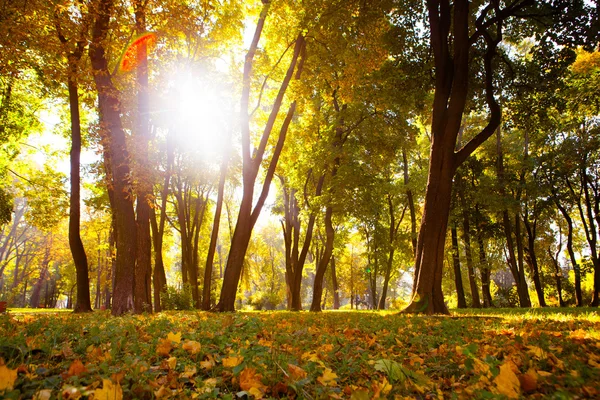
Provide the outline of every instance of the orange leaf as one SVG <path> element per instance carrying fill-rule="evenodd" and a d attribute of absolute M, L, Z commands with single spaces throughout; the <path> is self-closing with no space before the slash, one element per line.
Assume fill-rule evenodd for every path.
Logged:
<path fill-rule="evenodd" d="M 293 364 L 288 364 L 289 371 L 291 376 L 293 380 L 297 381 L 306 378 L 307 374 L 303 369 Z"/>
<path fill-rule="evenodd" d="M 159 343 L 156 350 L 156 354 L 160 356 L 165 356 L 165 357 L 169 356 L 169 354 L 172 348 L 171 340 L 167 339 L 159 339 Z"/>
<path fill-rule="evenodd" d="M 530 369 L 527 373 L 520 375 L 519 378 L 522 390 L 527 393 L 535 391 L 537 387 L 538 376 L 534 369 Z"/>
<path fill-rule="evenodd" d="M 4 365 L 0 365 L 0 391 L 3 391 L 7 389 L 12 390 L 12 389 L 17 378 L 17 369 L 13 370 L 8 368 Z"/>
<path fill-rule="evenodd" d="M 194 355 L 200 352 L 201 348 L 201 344 L 199 342 L 195 341 L 187 341 L 183 344 L 182 348 L 192 355 Z"/>
<path fill-rule="evenodd" d="M 239 377 L 240 381 L 240 387 L 245 391 L 249 393 L 257 398 L 262 398 L 267 388 L 262 382 L 262 376 L 256 373 L 256 370 L 253 368 L 244 368 Z"/>
<path fill-rule="evenodd" d="M 67 372 L 67 377 L 76 376 L 80 376 L 85 373 L 88 372 L 87 369 L 79 359 L 76 359 L 70 366 Z"/>
<path fill-rule="evenodd" d="M 209 354 L 207 356 L 206 354 L 206 359 L 205 361 L 201 361 L 200 364 L 203 369 L 208 370 L 213 369 L 211 368 L 215 366 L 215 361 L 213 356 Z"/>

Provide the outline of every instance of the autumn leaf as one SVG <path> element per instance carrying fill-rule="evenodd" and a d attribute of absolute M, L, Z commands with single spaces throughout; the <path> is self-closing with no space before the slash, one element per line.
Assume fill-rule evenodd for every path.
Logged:
<path fill-rule="evenodd" d="M 33 395 L 33 400 L 50 400 L 52 395 L 52 390 L 50 389 L 44 389 L 35 393 L 34 397 Z"/>
<path fill-rule="evenodd" d="M 380 382 L 375 381 L 372 385 L 373 395 L 373 399 L 377 399 L 381 397 L 385 397 L 392 389 L 391 385 L 388 381 L 386 377 L 383 377 L 383 380 Z"/>
<path fill-rule="evenodd" d="M 531 368 L 527 373 L 520 375 L 519 378 L 522 390 L 527 393 L 537 390 L 538 374 Z"/>
<path fill-rule="evenodd" d="M 114 385 L 110 379 L 103 379 L 103 385 L 102 389 L 96 389 L 94 392 L 94 400 L 123 400 L 123 394 L 121 386 L 118 383 Z"/>
<path fill-rule="evenodd" d="M 401 383 L 406 379 L 406 375 L 401 365 L 395 361 L 386 359 L 380 359 L 375 362 L 374 367 L 377 370 L 385 373 L 392 382 L 397 381 Z"/>
<path fill-rule="evenodd" d="M 209 354 L 207 355 L 206 356 L 206 360 L 200 362 L 200 365 L 203 369 L 208 370 L 212 369 L 216 364 L 213 356 Z"/>
<path fill-rule="evenodd" d="M 222 363 L 224 367 L 227 367 L 232 368 L 237 366 L 243 361 L 244 357 L 242 356 L 233 356 L 231 357 L 227 357 L 222 359 Z"/>
<path fill-rule="evenodd" d="M 303 369 L 293 364 L 288 364 L 288 368 L 290 373 L 291 378 L 296 381 L 306 378 L 307 374 Z"/>
<path fill-rule="evenodd" d="M 263 397 L 265 392 L 267 388 L 262 382 L 262 375 L 256 373 L 256 370 L 253 368 L 244 368 L 239 377 L 241 389 L 245 391 L 259 399 Z"/>
<path fill-rule="evenodd" d="M 326 386 L 336 386 L 337 384 L 336 380 L 338 377 L 331 369 L 327 368 L 326 368 L 321 377 L 317 378 L 317 380 L 321 385 Z"/>
<path fill-rule="evenodd" d="M 177 358 L 175 357 L 169 357 L 171 358 L 167 359 L 167 364 L 169 368 L 170 369 L 174 370 L 176 367 L 177 362 Z"/>
<path fill-rule="evenodd" d="M 202 394 L 204 394 L 212 392 L 215 388 L 217 384 L 217 379 L 213 378 L 210 378 L 205 380 L 204 379 L 202 387 L 197 390 Z"/>
<path fill-rule="evenodd" d="M 177 344 L 179 344 L 181 341 L 181 336 L 182 336 L 180 332 L 176 333 L 174 333 L 170 332 L 167 336 L 167 338 L 166 339 Z"/>
<path fill-rule="evenodd" d="M 511 399 L 519 398 L 520 388 L 520 383 L 518 378 L 515 373 L 514 373 L 510 362 L 506 362 L 500 366 L 500 371 L 498 375 L 494 380 L 498 391 L 506 396 Z"/>
<path fill-rule="evenodd" d="M 167 338 L 165 339 L 159 339 L 159 342 L 156 350 L 156 354 L 160 356 L 163 356 L 167 357 L 172 349 L 172 341 Z"/>
<path fill-rule="evenodd" d="M 196 376 L 197 371 L 196 367 L 192 365 L 186 365 L 184 371 L 180 376 L 183 378 L 191 379 L 195 374 Z"/>
<path fill-rule="evenodd" d="M 76 359 L 76 360 L 72 362 L 67 372 L 66 376 L 67 378 L 73 376 L 80 376 L 88 371 L 87 369 L 79 359 Z"/>
<path fill-rule="evenodd" d="M 195 341 L 187 340 L 182 346 L 182 348 L 188 352 L 189 354 L 194 355 L 200 352 L 201 348 L 201 344 L 199 342 Z"/>
<path fill-rule="evenodd" d="M 12 370 L 8 368 L 4 365 L 0 365 L 0 391 L 3 391 L 7 389 L 10 390 L 14 387 L 14 383 L 17 378 L 17 370 Z"/>

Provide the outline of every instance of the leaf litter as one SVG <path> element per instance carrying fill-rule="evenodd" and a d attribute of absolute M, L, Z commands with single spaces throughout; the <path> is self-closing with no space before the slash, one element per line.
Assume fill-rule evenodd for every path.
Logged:
<path fill-rule="evenodd" d="M 220 314 L 197 312 L 172 312 L 114 318 L 109 313 L 0 316 L 0 397 L 9 399 L 32 398 L 100 399 L 113 400 L 139 398 L 224 398 L 373 399 L 377 398 L 418 399 L 466 398 L 488 399 L 600 397 L 596 382 L 600 381 L 600 317 L 594 312 L 561 315 L 495 311 L 477 316 L 428 317 L 374 312 L 347 312 L 301 313 L 279 312 Z"/>

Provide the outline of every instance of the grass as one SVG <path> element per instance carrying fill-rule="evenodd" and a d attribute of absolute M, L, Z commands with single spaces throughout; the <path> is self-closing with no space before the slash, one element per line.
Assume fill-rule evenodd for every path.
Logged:
<path fill-rule="evenodd" d="M 102 397 L 109 388 L 115 396 L 106 399 L 131 398 L 282 398 L 452 398 L 581 398 L 600 397 L 596 382 L 600 381 L 600 320 L 597 309 L 566 309 L 534 309 L 455 310 L 451 317 L 408 316 L 385 312 L 341 312 L 307 313 L 273 312 L 222 314 L 195 312 L 175 312 L 114 318 L 106 310 L 83 315 L 47 310 L 33 313 L 27 309 L 0 315 L 0 355 L 7 366 L 0 368 L 0 381 L 1 398 L 31 398 L 37 395 L 52 398 Z M 17 371 L 16 378 L 10 383 L 9 371 Z"/>

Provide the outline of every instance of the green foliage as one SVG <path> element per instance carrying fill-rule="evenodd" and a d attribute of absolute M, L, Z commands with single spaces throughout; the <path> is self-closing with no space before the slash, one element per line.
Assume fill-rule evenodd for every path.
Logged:
<path fill-rule="evenodd" d="M 164 310 L 193 310 L 193 302 L 191 289 L 190 285 L 186 284 L 181 288 L 176 288 L 178 287 L 168 285 L 165 291 L 161 292 L 161 304 Z"/>
<path fill-rule="evenodd" d="M 11 194 L 7 192 L 4 188 L 0 187 L 0 226 L 10 222 L 11 220 L 11 216 L 13 208 L 13 200 Z"/>
<path fill-rule="evenodd" d="M 283 298 L 280 292 L 269 292 L 259 291 L 252 294 L 248 299 L 249 304 L 256 310 L 274 310 L 279 308 L 283 302 Z"/>

